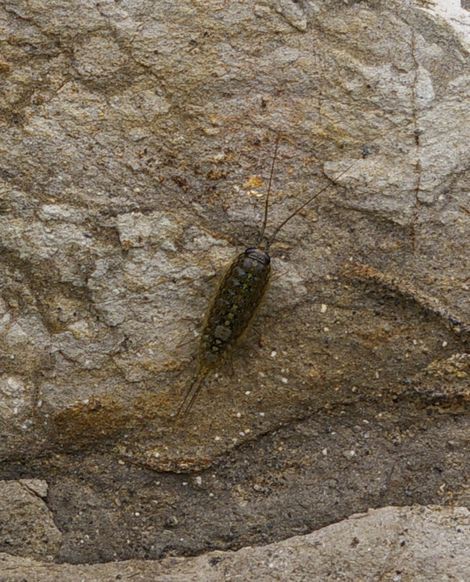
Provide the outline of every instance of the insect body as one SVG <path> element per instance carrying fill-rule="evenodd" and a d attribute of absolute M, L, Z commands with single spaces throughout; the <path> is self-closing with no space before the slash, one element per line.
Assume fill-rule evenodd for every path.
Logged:
<path fill-rule="evenodd" d="M 209 310 L 200 343 L 198 358 L 198 371 L 177 413 L 179 415 L 189 411 L 208 372 L 218 364 L 220 360 L 236 342 L 247 328 L 263 297 L 269 280 L 270 272 L 270 258 L 268 253 L 258 248 L 248 248 L 236 257 L 223 278 Z"/>
<path fill-rule="evenodd" d="M 210 307 L 202 333 L 198 355 L 197 372 L 176 414 L 180 416 L 189 411 L 197 395 L 206 376 L 218 363 L 226 353 L 236 342 L 247 328 L 261 302 L 268 284 L 271 268 L 270 264 L 271 260 L 268 251 L 272 240 L 266 241 L 264 250 L 259 248 L 263 240 L 266 226 L 270 191 L 280 137 L 278 134 L 272 163 L 265 205 L 264 219 L 257 247 L 250 247 L 236 257 L 227 270 Z"/>
<path fill-rule="evenodd" d="M 207 365 L 218 358 L 220 352 L 224 352 L 228 348 L 239 338 L 250 322 L 264 294 L 269 279 L 270 269 L 270 257 L 266 252 L 255 248 L 249 248 L 242 253 L 233 261 L 224 277 L 214 302 L 210 310 L 201 343 L 201 359 L 203 364 Z"/>
<path fill-rule="evenodd" d="M 306 206 L 330 186 L 328 185 L 317 191 L 277 226 L 269 239 L 265 240 L 264 235 L 266 229 L 273 172 L 280 139 L 278 134 L 273 158 L 265 203 L 263 223 L 256 247 L 250 247 L 236 257 L 227 270 L 209 309 L 203 329 L 198 354 L 197 371 L 175 416 L 181 416 L 190 410 L 208 373 L 215 368 L 226 353 L 237 341 L 248 327 L 265 293 L 271 272 L 269 249 L 280 230 Z M 355 161 L 336 177 L 339 178 L 354 166 Z"/>

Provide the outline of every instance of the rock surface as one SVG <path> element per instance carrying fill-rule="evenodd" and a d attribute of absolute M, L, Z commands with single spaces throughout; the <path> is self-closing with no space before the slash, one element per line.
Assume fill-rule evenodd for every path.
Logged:
<path fill-rule="evenodd" d="M 84 2 L 77 11 L 71 3 L 17 0 L 0 5 L 4 83 L 0 100 L 2 115 L 0 244 L 2 249 L 1 358 L 2 426 L 1 455 L 7 459 L 115 439 L 117 453 L 157 469 L 184 470 L 206 466 L 227 449 L 311 411 L 349 399 L 381 394 L 398 394 L 403 383 L 427 367 L 461 352 L 469 327 L 468 282 L 460 251 L 469 243 L 468 174 L 468 71 L 464 44 L 432 11 L 406 4 L 260 2 L 256 5 L 211 1 L 203 8 L 191 2 Z M 309 194 L 326 186 L 330 187 L 305 214 L 286 226 L 273 250 L 276 279 L 257 320 L 262 346 L 249 336 L 234 358 L 234 376 L 221 369 L 217 379 L 211 377 L 185 427 L 176 427 L 171 417 L 193 373 L 198 330 L 214 286 L 213 276 L 236 254 L 235 238 L 252 239 L 260 221 L 265 184 L 276 131 L 283 132 L 268 232 Z M 354 263 L 356 277 L 343 267 Z"/>
<path fill-rule="evenodd" d="M 61 534 L 54 522 L 53 517 L 44 500 L 47 494 L 47 483 L 36 479 L 25 479 L 18 481 L 0 481 L 0 551 L 15 555 L 51 560 L 56 557 L 61 543 Z"/>
<path fill-rule="evenodd" d="M 432 508 L 418 507 L 402 508 L 389 507 L 352 517 L 308 535 L 293 538 L 274 544 L 254 548 L 248 547 L 235 552 L 216 552 L 190 559 L 168 558 L 159 562 L 145 562 L 133 561 L 95 565 L 46 565 L 31 560 L 14 558 L 0 553 L 0 566 L 3 582 L 18 582 L 26 579 L 31 582 L 47 582 L 67 580 L 73 582 L 120 580 L 157 580 L 163 582 L 178 581 L 231 582 L 268 581 L 273 580 L 306 581 L 340 580 L 344 581 L 379 580 L 394 582 L 412 580 L 417 582 L 444 581 L 463 581 L 467 579 L 470 568 L 468 545 L 470 538 L 470 514 L 466 508 Z"/>
<path fill-rule="evenodd" d="M 449 11 L 442 2 L 267 0 L 255 2 L 140 0 L 1 0 L 0 9 L 0 476 L 20 496 L 18 479 L 40 479 L 48 484 L 47 500 L 27 499 L 28 508 L 51 514 L 63 537 L 48 534 L 31 554 L 20 537 L 11 541 L 18 554 L 75 563 L 194 554 L 276 541 L 326 526 L 372 506 L 468 503 L 468 441 L 470 290 L 469 119 L 468 14 L 460 5 Z M 281 136 L 269 212 L 267 235 L 309 196 L 319 196 L 281 230 L 272 248 L 273 282 L 250 330 L 229 362 L 209 377 L 191 413 L 178 424 L 172 417 L 193 375 L 202 321 L 220 274 L 243 245 L 252 245 L 259 232 L 275 139 Z"/>

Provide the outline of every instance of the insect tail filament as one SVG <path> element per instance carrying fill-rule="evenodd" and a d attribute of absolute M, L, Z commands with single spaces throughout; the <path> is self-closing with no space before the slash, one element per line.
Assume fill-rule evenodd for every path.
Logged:
<path fill-rule="evenodd" d="M 185 415 L 189 412 L 193 405 L 198 394 L 209 371 L 209 367 L 201 367 L 195 375 L 187 390 L 186 394 L 178 409 L 174 415 L 176 418 L 181 417 Z"/>

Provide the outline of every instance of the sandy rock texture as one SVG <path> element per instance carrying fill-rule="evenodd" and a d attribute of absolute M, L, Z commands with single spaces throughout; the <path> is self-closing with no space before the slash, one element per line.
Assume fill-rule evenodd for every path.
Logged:
<path fill-rule="evenodd" d="M 53 517 L 45 501 L 47 494 L 47 482 L 36 479 L 25 479 L 17 481 L 0 481 L 0 551 L 15 555 L 51 560 L 56 557 L 61 543 L 61 534 L 54 522 Z"/>
<path fill-rule="evenodd" d="M 265 546 L 244 548 L 236 552 L 213 552 L 197 558 L 168 558 L 159 562 L 130 561 L 97 565 L 51 565 L 0 554 L 0 566 L 3 570 L 3 582 L 17 582 L 25 580 L 32 582 L 47 582 L 67 580 L 73 582 L 120 580 L 199 581 L 215 582 L 224 581 L 234 582 L 283 580 L 304 581 L 342 580 L 347 581 L 367 580 L 400 581 L 465 581 L 470 567 L 470 558 L 467 551 L 470 532 L 470 517 L 467 508 L 388 507 L 365 514 L 353 515 L 348 519 L 308 535 Z"/>
<path fill-rule="evenodd" d="M 390 505 L 466 505 L 468 498 L 470 263 L 468 14 L 464 7 L 429 1 L 269 0 L 249 2 L 218 0 L 0 0 L 0 475 L 8 497 L 50 516 L 41 544 L 22 542 L 7 528 L 14 555 L 76 563 L 195 554 L 274 542 L 321 528 L 369 508 Z M 252 326 L 230 358 L 209 377 L 190 415 L 178 422 L 172 417 L 194 374 L 200 327 L 221 273 L 235 255 L 258 238 L 276 136 L 280 136 L 266 235 L 310 197 L 318 196 L 280 231 L 271 249 L 273 281 Z M 19 480 L 41 480 L 49 486 L 45 498 L 27 498 Z"/>
<path fill-rule="evenodd" d="M 444 20 L 410 3 L 279 3 L 109 2 L 15 2 L 1 3 L 2 67 L 1 223 L 2 273 L 1 333 L 2 455 L 8 458 L 113 440 L 120 455 L 160 469 L 181 470 L 206 466 L 227 449 L 302 415 L 345 400 L 402 393 L 404 384 L 428 366 L 463 352 L 468 329 L 468 172 L 468 73 L 465 46 Z M 248 337 L 232 363 L 210 379 L 185 427 L 177 427 L 171 417 L 192 376 L 200 326 L 219 272 L 239 250 L 236 240 L 254 241 L 260 220 L 275 132 L 283 134 L 267 233 L 313 192 L 329 187 L 310 208 L 281 232 L 273 251 L 274 282 L 256 323 L 258 333 Z"/>

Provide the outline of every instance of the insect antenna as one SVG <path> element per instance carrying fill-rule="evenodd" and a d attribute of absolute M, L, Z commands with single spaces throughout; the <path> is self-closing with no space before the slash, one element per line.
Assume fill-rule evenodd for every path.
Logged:
<path fill-rule="evenodd" d="M 303 203 L 293 212 L 276 227 L 271 237 L 267 241 L 266 246 L 266 250 L 269 250 L 269 248 L 275 241 L 277 235 L 283 227 L 303 209 L 316 199 L 318 196 L 330 188 L 333 184 L 328 184 L 323 187 Z M 344 170 L 334 177 L 334 181 L 338 179 L 349 171 L 359 160 L 357 160 L 351 164 Z"/>
<path fill-rule="evenodd" d="M 303 203 L 293 212 L 276 227 L 271 237 L 266 242 L 265 247 L 266 253 L 275 241 L 278 234 L 283 227 L 302 210 L 317 198 L 321 194 L 330 188 L 333 184 L 328 184 L 323 187 Z M 363 146 L 363 155 L 361 159 L 363 159 L 369 155 L 372 147 L 378 140 L 382 139 L 383 135 L 382 134 L 370 142 L 367 146 Z M 357 159 L 344 170 L 335 176 L 332 180 L 336 180 L 344 175 L 361 160 Z M 262 235 L 264 235 L 264 230 L 267 220 L 268 199 L 267 198 L 265 208 L 265 218 L 263 224 L 263 230 Z M 271 181 L 275 158 L 274 158 L 271 170 L 271 174 L 268 191 L 268 197 L 271 185 Z M 280 135 L 279 133 L 276 143 L 275 157 L 276 156 Z M 390 121 L 391 125 L 396 128 L 400 128 L 399 125 Z M 405 125 L 403 129 L 413 125 L 413 121 Z"/>
<path fill-rule="evenodd" d="M 277 156 L 281 135 L 282 134 L 278 133 L 276 139 L 274 153 L 272 161 L 269 179 L 267 192 L 265 200 L 264 214 L 263 221 L 260 233 L 258 238 L 257 245 L 258 246 L 262 243 L 267 223 L 269 206 L 269 202 L 274 171 L 275 164 Z"/>

